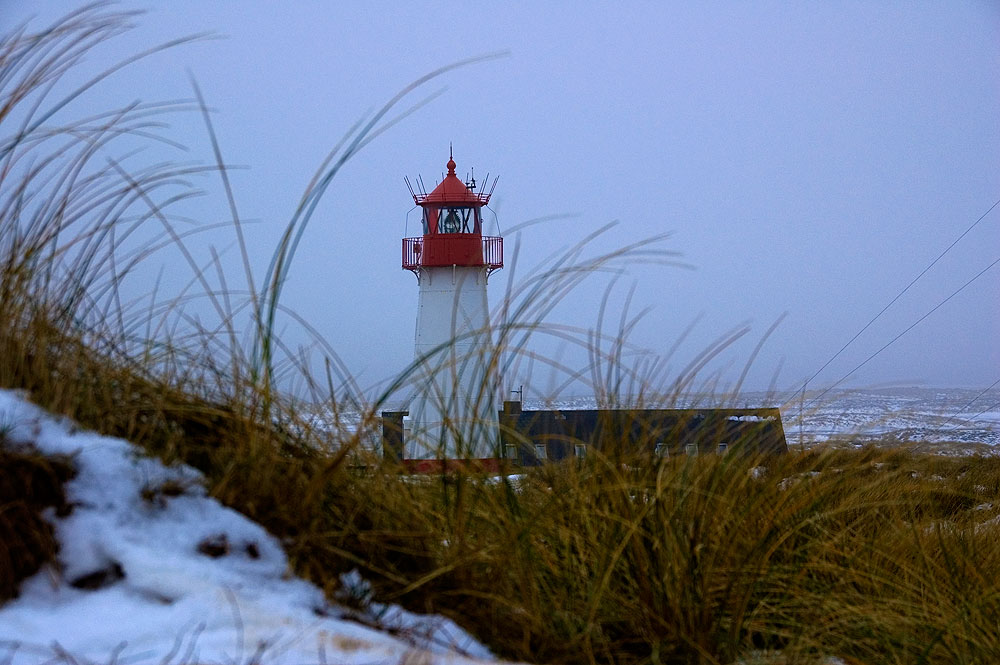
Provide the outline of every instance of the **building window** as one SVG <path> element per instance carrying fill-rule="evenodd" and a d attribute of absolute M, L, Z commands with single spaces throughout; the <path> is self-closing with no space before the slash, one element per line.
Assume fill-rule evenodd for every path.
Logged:
<path fill-rule="evenodd" d="M 724 442 L 718 444 L 718 453 L 721 454 L 725 454 L 728 448 L 728 444 Z"/>
<path fill-rule="evenodd" d="M 518 458 L 518 446 L 514 445 L 508 445 L 505 447 L 506 453 L 505 453 L 507 459 L 516 461 Z"/>
<path fill-rule="evenodd" d="M 655 446 L 654 452 L 656 456 L 660 457 L 669 458 L 669 448 L 666 443 L 662 442 L 658 442 Z"/>
<path fill-rule="evenodd" d="M 698 445 L 694 443 L 688 443 L 685 447 L 686 454 L 690 456 L 694 456 L 698 454 Z"/>
<path fill-rule="evenodd" d="M 535 457 L 539 460 L 543 460 L 547 459 L 547 450 L 545 444 L 534 444 L 535 453 Z"/>
<path fill-rule="evenodd" d="M 443 223 L 441 228 L 441 232 L 448 234 L 461 232 L 462 228 L 461 220 L 457 209 L 448 209 L 445 215 Z"/>
<path fill-rule="evenodd" d="M 481 221 L 478 207 L 453 207 L 431 208 L 424 208 L 423 225 L 424 234 L 433 233 L 481 233 Z"/>
<path fill-rule="evenodd" d="M 575 444 L 575 456 L 580 459 L 585 458 L 586 454 L 586 444 Z"/>

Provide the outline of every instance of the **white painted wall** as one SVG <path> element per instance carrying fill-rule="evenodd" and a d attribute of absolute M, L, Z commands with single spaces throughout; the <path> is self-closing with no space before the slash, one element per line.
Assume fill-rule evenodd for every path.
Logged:
<path fill-rule="evenodd" d="M 419 275 L 419 295 L 415 339 L 415 359 L 425 359 L 414 378 L 415 395 L 409 406 L 409 429 L 404 445 L 404 456 L 409 459 L 489 458 L 499 456 L 499 436 L 497 406 L 496 362 L 489 323 L 485 268 L 479 267 L 436 267 L 422 269 Z"/>

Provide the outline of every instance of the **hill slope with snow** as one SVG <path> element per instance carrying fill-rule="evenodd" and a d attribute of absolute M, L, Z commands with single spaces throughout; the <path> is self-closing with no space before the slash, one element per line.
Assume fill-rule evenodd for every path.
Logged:
<path fill-rule="evenodd" d="M 8 446 L 36 449 L 46 455 L 71 455 L 78 474 L 65 487 L 71 510 L 66 517 L 47 514 L 60 545 L 58 566 L 47 566 L 22 584 L 20 597 L 0 607 L 0 661 L 12 665 L 59 662 L 176 663 L 472 663 L 492 659 L 488 651 L 446 618 L 416 616 L 395 607 L 372 605 L 365 614 L 330 604 L 318 588 L 291 575 L 281 545 L 260 526 L 205 495 L 199 472 L 186 466 L 166 467 L 127 442 L 78 429 L 72 422 L 49 415 L 14 392 L 0 390 L 0 419 Z M 356 576 L 351 584 L 364 590 L 363 580 Z"/>

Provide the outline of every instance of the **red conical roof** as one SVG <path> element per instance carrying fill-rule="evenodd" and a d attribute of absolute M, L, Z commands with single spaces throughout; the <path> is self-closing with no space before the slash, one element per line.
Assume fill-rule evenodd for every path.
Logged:
<path fill-rule="evenodd" d="M 447 163 L 448 173 L 432 192 L 426 195 L 414 194 L 414 200 L 419 205 L 440 205 L 475 206 L 480 207 L 489 203 L 490 194 L 478 194 L 470 190 L 460 178 L 455 173 L 456 163 L 451 157 Z"/>

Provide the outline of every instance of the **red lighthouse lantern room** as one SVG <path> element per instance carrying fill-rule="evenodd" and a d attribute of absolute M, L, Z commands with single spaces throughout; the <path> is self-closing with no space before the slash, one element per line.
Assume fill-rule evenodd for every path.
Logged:
<path fill-rule="evenodd" d="M 489 203 L 492 192 L 475 192 L 475 178 L 466 183 L 456 176 L 454 159 L 450 156 L 447 166 L 447 176 L 429 193 L 416 192 L 407 180 L 415 204 L 422 208 L 423 236 L 404 238 L 402 242 L 402 268 L 419 274 L 421 268 L 440 267 L 484 267 L 488 274 L 503 267 L 503 238 L 496 236 L 484 236 L 481 209 Z"/>

